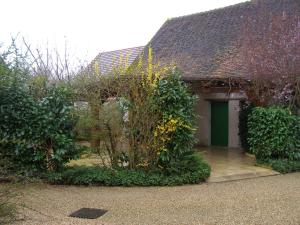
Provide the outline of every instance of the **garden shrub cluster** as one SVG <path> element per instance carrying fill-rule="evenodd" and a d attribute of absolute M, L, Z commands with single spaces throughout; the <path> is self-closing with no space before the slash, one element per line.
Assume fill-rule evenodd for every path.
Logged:
<path fill-rule="evenodd" d="M 120 168 L 114 169 L 102 167 L 71 167 L 59 172 L 52 172 L 47 174 L 47 179 L 50 183 L 57 184 L 80 185 L 92 185 L 115 186 L 167 186 L 199 183 L 209 177 L 210 171 L 210 167 L 206 163 L 202 163 L 202 159 L 197 155 L 192 155 L 193 160 L 187 160 L 177 169 L 181 171 L 168 171 L 168 173 L 162 172 L 161 170 L 129 169 L 124 169 Z M 189 163 L 194 160 L 194 163 Z"/>
<path fill-rule="evenodd" d="M 183 171 L 187 164 L 207 165 L 203 160 L 195 160 L 189 155 L 193 155 L 193 146 L 195 142 L 195 107 L 196 97 L 191 94 L 187 86 L 180 78 L 181 73 L 173 66 L 162 66 L 153 62 L 152 51 L 150 47 L 146 58 L 142 56 L 132 65 L 127 67 L 125 62 L 121 62 L 119 66 L 113 69 L 103 76 L 96 63 L 94 73 L 86 72 L 79 75 L 74 81 L 75 92 L 89 103 L 91 120 L 91 146 L 101 157 L 108 156 L 102 162 L 109 161 L 113 169 L 124 167 L 132 169 L 159 170 L 165 174 L 169 171 Z"/>
<path fill-rule="evenodd" d="M 187 86 L 180 78 L 180 72 L 174 68 L 161 66 L 152 62 L 152 52 L 149 48 L 148 59 L 140 58 L 135 66 L 129 67 L 112 68 L 111 74 L 105 76 L 89 73 L 85 76 L 78 75 L 67 83 L 53 79 L 43 72 L 33 75 L 21 62 L 9 63 L 4 57 L 0 57 L 0 153 L 0 169 L 4 168 L 25 176 L 40 176 L 51 173 L 45 176 L 55 183 L 113 185 L 170 185 L 190 183 L 195 183 L 205 180 L 210 174 L 210 166 L 193 152 L 195 125 L 195 116 L 194 109 L 196 97 L 191 94 Z M 82 139 L 90 139 L 92 149 L 100 155 L 103 163 L 101 168 L 73 167 L 66 167 L 67 162 L 80 156 L 83 148 L 76 145 L 76 136 Z M 76 107 L 74 103 L 76 99 L 88 103 L 83 107 Z"/>
<path fill-rule="evenodd" d="M 102 76 L 95 71 L 92 77 L 82 74 L 77 84 L 79 94 L 84 93 L 84 97 L 89 102 L 91 115 L 92 146 L 101 157 L 106 154 L 111 164 L 112 170 L 123 171 L 142 171 L 149 173 L 156 171 L 159 176 L 170 177 L 186 175 L 209 167 L 203 160 L 194 156 L 193 147 L 195 140 L 194 134 L 195 130 L 195 114 L 194 109 L 196 98 L 190 93 L 186 84 L 180 78 L 180 72 L 172 67 L 160 67 L 152 62 L 152 54 L 150 48 L 146 65 L 144 59 L 139 59 L 137 65 L 129 68 L 115 68 L 109 76 Z M 200 176 L 196 180 L 204 180 L 208 176 L 202 173 L 196 173 Z M 206 169 L 208 174 L 211 169 Z M 159 181 L 156 185 L 160 185 Z"/>
<path fill-rule="evenodd" d="M 268 107 L 270 108 L 255 107 L 249 117 L 248 125 L 249 127 L 249 134 L 248 141 L 250 145 L 250 150 L 260 162 L 264 162 L 280 172 L 286 172 L 299 170 L 300 152 L 300 120 L 298 116 L 292 114 L 290 110 L 278 107 Z"/>
<path fill-rule="evenodd" d="M 0 82 L 0 145 L 1 155 L 11 162 L 14 170 L 24 172 L 29 175 L 47 170 L 53 170 L 61 168 L 64 164 L 78 155 L 79 151 L 74 141 L 73 128 L 76 121 L 73 116 L 71 103 L 68 97 L 68 91 L 65 87 L 51 86 L 47 87 L 47 91 L 44 96 L 38 96 L 33 93 L 29 85 L 30 78 L 22 68 L 12 67 L 2 59 L 1 65 Z"/>

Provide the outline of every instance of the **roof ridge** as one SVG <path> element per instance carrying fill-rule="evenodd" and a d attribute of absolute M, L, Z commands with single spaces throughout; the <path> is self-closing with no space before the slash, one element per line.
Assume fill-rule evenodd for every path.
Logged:
<path fill-rule="evenodd" d="M 118 49 L 109 51 L 104 51 L 99 53 L 98 55 L 102 54 L 103 53 L 107 53 L 118 52 L 122 51 L 127 50 L 138 48 L 142 48 L 146 46 L 144 45 L 140 45 L 142 46 L 131 47 L 122 49 Z"/>
<path fill-rule="evenodd" d="M 237 7 L 243 5 L 247 5 L 251 4 L 251 1 L 253 0 L 246 0 L 246 1 L 230 5 L 223 7 L 221 7 L 205 11 L 194 13 L 190 13 L 192 14 L 185 15 L 174 17 L 167 19 L 167 21 L 180 19 L 188 17 L 197 16 L 201 15 L 202 14 L 204 15 L 209 13 L 221 11 L 226 10 L 229 8 L 232 8 Z"/>

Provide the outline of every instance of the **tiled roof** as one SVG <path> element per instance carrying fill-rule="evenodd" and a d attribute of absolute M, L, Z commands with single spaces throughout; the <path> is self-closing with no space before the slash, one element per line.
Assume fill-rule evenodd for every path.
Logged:
<path fill-rule="evenodd" d="M 144 46 L 138 46 L 140 47 L 135 47 L 117 50 L 113 51 L 103 52 L 99 53 L 91 63 L 89 64 L 88 69 L 94 70 L 95 68 L 93 67 L 97 66 L 98 67 L 101 74 L 105 74 L 109 73 L 113 66 L 116 66 L 121 63 L 125 63 L 126 62 L 129 66 L 142 52 L 144 48 Z"/>
<path fill-rule="evenodd" d="M 268 16 L 263 16 L 266 20 L 265 23 L 270 23 L 270 17 L 273 15 L 292 15 L 290 14 L 300 15 L 300 0 L 254 0 L 231 6 L 206 12 L 189 15 L 171 19 L 166 21 L 152 39 L 149 44 L 152 48 L 157 60 L 163 63 L 175 63 L 183 73 L 183 78 L 187 80 L 198 79 L 202 77 L 244 77 L 247 75 L 244 66 L 248 62 L 243 61 L 240 49 L 240 45 L 245 35 L 245 25 L 247 21 L 256 21 L 258 10 L 262 7 L 266 8 L 268 12 Z M 263 34 L 262 28 L 258 23 L 254 25 L 257 32 Z"/>

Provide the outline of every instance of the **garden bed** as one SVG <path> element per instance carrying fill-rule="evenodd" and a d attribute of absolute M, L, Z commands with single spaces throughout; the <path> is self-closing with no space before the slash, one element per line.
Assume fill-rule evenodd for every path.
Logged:
<path fill-rule="evenodd" d="M 149 171 L 134 169 L 136 170 L 124 169 L 113 169 L 101 167 L 86 167 L 82 166 L 70 167 L 61 172 L 55 172 L 47 174 L 47 180 L 52 184 L 79 185 L 89 185 L 112 186 L 168 186 L 188 184 L 194 184 L 202 182 L 206 180 L 209 176 L 210 172 L 210 168 L 207 164 L 203 164 L 203 168 L 193 172 L 188 172 L 181 174 L 169 174 L 169 175 L 159 172 Z"/>

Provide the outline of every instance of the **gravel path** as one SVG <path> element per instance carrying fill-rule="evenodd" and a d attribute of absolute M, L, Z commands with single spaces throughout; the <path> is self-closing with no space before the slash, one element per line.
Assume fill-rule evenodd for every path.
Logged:
<path fill-rule="evenodd" d="M 292 224 L 300 225 L 300 173 L 273 176 L 229 182 L 175 187 L 126 188 L 114 187 L 85 187 L 38 185 L 25 187 L 24 201 L 26 207 L 23 212 L 25 219 L 15 224 L 49 224 L 53 225 L 68 224 L 136 224 L 159 225 L 168 224 L 172 225 L 181 224 L 203 224 L 207 225 L 214 224 L 252 224 L 268 224 L 273 225 L 277 224 L 284 225 Z M 73 218 L 69 218 L 68 214 L 84 207 L 101 208 L 109 210 L 104 216 L 94 220 L 89 220 Z"/>

